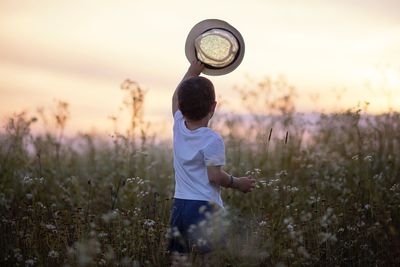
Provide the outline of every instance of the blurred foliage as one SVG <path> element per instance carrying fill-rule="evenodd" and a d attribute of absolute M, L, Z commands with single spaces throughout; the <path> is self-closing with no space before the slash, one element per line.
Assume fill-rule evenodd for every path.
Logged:
<path fill-rule="evenodd" d="M 227 235 L 227 246 L 210 256 L 208 263 L 213 266 L 399 266 L 400 259 L 400 114 L 392 111 L 382 115 L 370 115 L 358 108 L 332 114 L 319 114 L 310 119 L 296 113 L 295 103 L 296 91 L 283 79 L 266 79 L 253 88 L 239 89 L 243 104 L 248 110 L 248 116 L 226 114 L 214 117 L 213 128 L 222 133 L 226 144 L 227 170 L 235 175 L 249 174 L 257 177 L 257 190 L 247 194 L 225 188 L 222 193 L 227 212 L 218 217 L 213 227 Z M 63 133 L 69 118 L 68 104 L 60 101 L 51 121 L 43 110 L 39 110 L 38 119 L 22 112 L 9 118 L 0 137 L 0 209 L 1 213 L 0 266 L 168 266 L 170 262 L 166 247 L 171 202 L 174 186 L 174 179 L 171 144 L 155 142 L 155 137 L 146 135 L 149 125 L 143 118 L 145 92 L 138 84 L 127 80 L 121 86 L 128 94 L 124 102 L 132 115 L 128 133 L 115 133 L 108 141 L 88 133 L 67 139 Z M 33 123 L 49 123 L 54 121 L 56 131 L 34 135 L 29 131 Z M 177 260 L 184 266 L 199 266 L 203 264 L 195 254 Z"/>

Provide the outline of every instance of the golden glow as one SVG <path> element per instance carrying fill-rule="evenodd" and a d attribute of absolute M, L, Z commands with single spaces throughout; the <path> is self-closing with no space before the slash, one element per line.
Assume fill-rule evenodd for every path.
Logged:
<path fill-rule="evenodd" d="M 237 52 L 238 52 L 239 46 L 234 36 L 229 32 L 218 29 L 214 29 L 205 33 L 204 33 L 196 39 L 195 44 L 197 52 L 197 58 L 206 64 L 210 65 L 214 67 L 223 67 L 229 65 L 234 59 Z"/>
<path fill-rule="evenodd" d="M 360 102 L 370 102 L 369 112 L 383 112 L 389 109 L 400 110 L 400 17 L 397 12 L 400 8 L 400 1 L 369 1 L 361 5 L 353 1 L 227 1 L 204 0 L 201 4 L 184 1 L 134 1 L 130 0 L 108 1 L 54 1 L 50 0 L 30 1 L 2 0 L 0 4 L 0 115 L 2 119 L 11 114 L 25 109 L 33 113 L 37 107 L 43 106 L 51 110 L 55 99 L 70 102 L 71 120 L 66 127 L 70 132 L 87 131 L 95 128 L 101 131 L 112 131 L 112 123 L 107 117 L 119 114 L 123 125 L 128 117 L 120 108 L 124 95 L 119 88 L 121 82 L 127 78 L 137 81 L 148 91 L 145 106 L 145 116 L 161 129 L 170 129 L 170 99 L 174 89 L 186 70 L 188 64 L 184 52 L 184 43 L 189 30 L 199 21 L 209 18 L 216 18 L 225 20 L 241 32 L 246 43 L 246 53 L 240 66 L 230 74 L 212 78 L 219 96 L 231 105 L 222 106 L 231 110 L 242 111 L 238 94 L 231 89 L 236 85 L 246 84 L 246 76 L 260 80 L 267 75 L 274 77 L 284 73 L 289 83 L 296 86 L 298 94 L 298 111 L 328 111 L 353 107 Z M 338 102 L 336 88 L 347 88 Z M 320 95 L 316 103 L 309 95 Z"/>

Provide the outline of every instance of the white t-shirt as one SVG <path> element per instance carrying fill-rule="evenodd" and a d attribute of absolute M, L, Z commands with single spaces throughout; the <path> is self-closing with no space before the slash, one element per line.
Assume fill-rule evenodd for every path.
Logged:
<path fill-rule="evenodd" d="M 223 140 L 221 136 L 208 127 L 201 127 L 194 130 L 190 130 L 186 127 L 184 117 L 179 109 L 174 115 L 173 137 L 174 157 L 175 181 L 175 198 L 194 200 L 202 200 L 214 202 L 223 208 L 223 203 L 220 194 L 220 187 L 209 182 L 207 171 L 207 166 L 221 166 L 225 164 L 225 149 Z"/>

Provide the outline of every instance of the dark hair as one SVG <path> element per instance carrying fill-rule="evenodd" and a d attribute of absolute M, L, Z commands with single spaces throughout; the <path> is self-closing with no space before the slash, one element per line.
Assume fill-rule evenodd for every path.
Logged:
<path fill-rule="evenodd" d="M 178 90 L 178 102 L 179 108 L 182 113 L 187 119 L 192 120 L 200 120 L 204 118 L 210 111 L 211 107 L 215 102 L 215 96 L 214 87 L 212 83 L 209 79 L 202 77 L 192 77 L 180 83 Z"/>

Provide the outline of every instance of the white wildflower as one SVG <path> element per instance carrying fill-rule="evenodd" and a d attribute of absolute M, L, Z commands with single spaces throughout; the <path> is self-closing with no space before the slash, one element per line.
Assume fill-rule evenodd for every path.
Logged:
<path fill-rule="evenodd" d="M 112 220 L 116 219 L 118 216 L 119 215 L 118 210 L 112 210 L 107 213 L 102 215 L 102 219 L 107 223 Z"/>
<path fill-rule="evenodd" d="M 361 227 L 365 226 L 365 222 L 364 221 L 360 221 L 358 222 L 357 223 L 357 227 Z"/>
<path fill-rule="evenodd" d="M 145 197 L 150 193 L 147 191 L 141 191 L 138 193 L 138 197 Z"/>
<path fill-rule="evenodd" d="M 49 251 L 48 256 L 48 257 L 53 258 L 57 258 L 59 255 L 60 254 L 56 251 L 53 250 Z"/>
<path fill-rule="evenodd" d="M 308 204 L 311 204 L 309 205 L 316 203 L 320 201 L 320 197 L 310 196 L 308 200 L 307 199 Z"/>
<path fill-rule="evenodd" d="M 25 261 L 25 266 L 34 266 L 35 262 L 33 259 L 29 259 Z"/>
<path fill-rule="evenodd" d="M 321 244 L 328 241 L 332 242 L 336 242 L 337 240 L 336 235 L 326 232 L 321 232 L 320 234 L 319 232 L 320 244 Z"/>
<path fill-rule="evenodd" d="M 134 215 L 137 216 L 138 216 L 141 210 L 139 207 L 135 207 L 133 211 Z"/>
<path fill-rule="evenodd" d="M 309 212 L 305 213 L 303 210 L 300 216 L 300 220 L 303 222 L 306 222 L 310 220 L 312 218 L 312 214 Z"/>
<path fill-rule="evenodd" d="M 300 190 L 296 187 L 294 186 L 293 187 L 289 187 L 291 188 L 287 191 L 293 192 L 296 192 Z"/>
<path fill-rule="evenodd" d="M 283 223 L 287 225 L 288 224 L 293 224 L 293 218 L 291 217 L 287 217 L 289 218 L 285 218 L 283 222 Z"/>
<path fill-rule="evenodd" d="M 390 189 L 390 191 L 399 191 L 400 187 L 400 184 L 396 184 L 398 183 L 395 184 L 394 183 Z"/>
<path fill-rule="evenodd" d="M 108 233 L 104 232 L 100 232 L 98 235 L 99 238 L 104 238 L 108 236 Z"/>
<path fill-rule="evenodd" d="M 153 220 L 149 219 L 145 219 L 143 223 L 145 226 L 151 227 L 157 223 Z"/>
<path fill-rule="evenodd" d="M 46 224 L 45 227 L 46 228 L 49 230 L 55 230 L 56 228 L 56 226 L 52 224 Z"/>
<path fill-rule="evenodd" d="M 21 253 L 21 249 L 17 248 L 13 250 L 14 254 L 14 258 L 19 262 L 21 262 L 23 259 L 23 257 Z"/>
<path fill-rule="evenodd" d="M 37 177 L 33 178 L 29 176 L 24 176 L 22 180 L 22 184 L 29 185 L 36 183 L 41 184 L 43 184 L 45 181 L 44 177 Z"/>
<path fill-rule="evenodd" d="M 135 178 L 127 178 L 125 182 L 127 183 L 125 184 L 129 184 L 135 182 Z"/>
<path fill-rule="evenodd" d="M 264 225 L 267 225 L 267 222 L 263 220 L 263 222 L 262 220 L 259 224 L 260 227 L 266 226 Z"/>
<path fill-rule="evenodd" d="M 267 181 L 263 180 L 258 181 L 259 184 L 261 184 L 261 186 L 266 187 L 268 185 Z"/>
<path fill-rule="evenodd" d="M 281 170 L 280 172 L 275 173 L 275 175 L 278 179 L 279 178 L 283 176 L 287 176 L 288 174 L 289 173 L 285 170 Z"/>
<path fill-rule="evenodd" d="M 344 247 L 346 248 L 349 248 L 353 246 L 353 241 L 349 240 L 351 241 L 347 241 L 344 243 Z"/>
<path fill-rule="evenodd" d="M 373 180 L 380 181 L 383 179 L 383 173 L 382 172 L 378 174 L 375 174 L 372 178 Z"/>
<path fill-rule="evenodd" d="M 24 176 L 22 180 L 22 183 L 25 184 L 31 184 L 32 182 L 32 178 L 28 176 Z"/>
<path fill-rule="evenodd" d="M 350 231 L 355 231 L 358 229 L 356 227 L 352 226 L 348 226 L 350 225 L 346 226 L 346 229 Z"/>
<path fill-rule="evenodd" d="M 364 161 L 368 161 L 372 162 L 373 160 L 373 156 L 372 155 L 368 155 L 364 157 Z"/>

